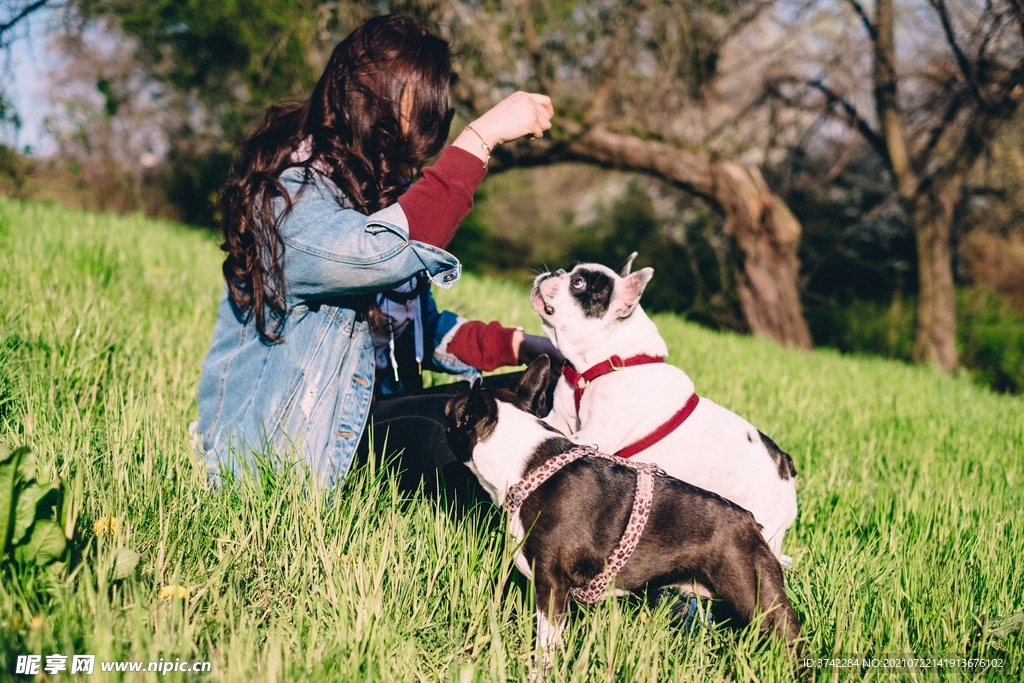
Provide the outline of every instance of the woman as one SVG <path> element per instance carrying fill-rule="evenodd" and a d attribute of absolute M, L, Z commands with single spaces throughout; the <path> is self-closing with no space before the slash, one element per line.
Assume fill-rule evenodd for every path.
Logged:
<path fill-rule="evenodd" d="M 473 192 L 484 175 L 490 152 L 498 144 L 524 136 L 539 137 L 550 127 L 552 104 L 546 96 L 516 92 L 471 123 L 411 187 L 408 179 L 444 146 L 451 120 L 449 46 L 402 16 L 385 16 L 366 21 L 336 47 L 309 100 L 293 108 L 271 108 L 259 129 L 243 143 L 223 196 L 226 289 L 199 386 L 199 430 L 211 474 L 226 470 L 234 473 L 257 454 L 299 452 L 324 486 L 340 481 L 349 470 L 370 409 L 375 378 L 375 352 L 372 330 L 384 330 L 390 324 L 377 294 L 400 287 L 420 272 L 438 287 L 451 287 L 460 276 L 460 263 L 443 249 L 472 205 Z"/>

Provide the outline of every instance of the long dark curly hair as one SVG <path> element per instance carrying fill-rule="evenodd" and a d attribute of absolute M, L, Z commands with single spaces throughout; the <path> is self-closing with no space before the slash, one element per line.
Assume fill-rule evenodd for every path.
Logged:
<path fill-rule="evenodd" d="M 288 196 L 277 176 L 292 165 L 324 173 L 343 191 L 352 207 L 367 215 L 395 203 L 412 174 L 445 145 L 451 121 L 450 96 L 451 60 L 448 43 L 426 32 L 407 16 L 391 15 L 369 19 L 336 46 L 325 69 L 308 100 L 298 105 L 271 107 L 257 130 L 241 143 L 222 198 L 225 260 L 222 270 L 235 305 L 254 316 L 257 332 L 266 342 L 281 342 L 280 328 L 287 310 L 282 265 L 284 246 L 276 226 L 281 217 L 274 212 L 274 199 L 282 196 L 287 214 L 294 198 Z M 407 103 L 403 127 L 403 97 Z M 304 158 L 292 158 L 298 149 Z"/>

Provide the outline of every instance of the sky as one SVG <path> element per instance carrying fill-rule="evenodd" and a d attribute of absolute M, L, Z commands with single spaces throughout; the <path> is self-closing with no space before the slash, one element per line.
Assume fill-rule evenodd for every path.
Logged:
<path fill-rule="evenodd" d="M 10 62 L 0 61 L 3 68 L 3 86 L 22 120 L 22 126 L 13 140 L 8 132 L 1 133 L 4 142 L 22 149 L 29 147 L 33 156 L 44 156 L 53 151 L 55 146 L 53 140 L 46 135 L 43 124 L 51 106 L 47 98 L 47 71 L 52 68 L 52 61 L 47 52 L 47 22 L 50 13 L 45 11 L 30 18 L 29 33 L 18 37 L 11 47 Z"/>

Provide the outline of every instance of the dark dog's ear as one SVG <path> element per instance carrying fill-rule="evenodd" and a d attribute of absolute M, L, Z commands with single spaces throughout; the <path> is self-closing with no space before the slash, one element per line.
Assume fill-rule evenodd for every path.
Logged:
<path fill-rule="evenodd" d="M 630 274 L 632 265 L 635 258 L 637 257 L 638 253 L 634 251 L 628 256 L 626 260 L 620 268 L 619 273 L 620 277 L 625 277 Z"/>
<path fill-rule="evenodd" d="M 548 355 L 542 354 L 532 361 L 519 380 L 515 387 L 515 391 L 518 401 L 518 407 L 538 417 L 545 417 L 550 409 L 548 398 L 548 390 L 551 379 L 551 362 Z"/>
<path fill-rule="evenodd" d="M 470 390 L 459 394 L 450 399 L 445 408 L 447 423 L 447 438 L 448 444 L 457 459 L 464 462 L 470 459 L 476 444 L 487 437 L 493 429 L 496 420 L 497 408 L 495 400 L 483 392 L 481 380 L 476 379 Z"/>
<path fill-rule="evenodd" d="M 469 391 L 455 395 L 446 403 L 445 410 L 449 430 L 463 430 L 472 429 L 474 425 L 492 414 L 496 414 L 496 408 L 492 406 L 493 399 L 489 402 L 483 392 L 481 379 L 477 378 L 473 383 Z"/>
<path fill-rule="evenodd" d="M 466 424 L 474 424 L 488 417 L 497 410 L 492 410 L 483 392 L 481 378 L 477 378 L 473 382 L 466 405 Z"/>

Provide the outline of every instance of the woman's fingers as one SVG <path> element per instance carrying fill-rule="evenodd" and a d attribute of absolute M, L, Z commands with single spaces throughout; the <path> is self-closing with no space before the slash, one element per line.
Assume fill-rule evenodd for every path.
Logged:
<path fill-rule="evenodd" d="M 529 95 L 531 99 L 533 99 L 536 104 L 540 106 L 543 111 L 546 115 L 549 122 L 554 113 L 553 105 L 551 99 L 546 95 L 530 93 Z"/>
<path fill-rule="evenodd" d="M 519 91 L 513 94 L 503 100 L 471 124 L 474 130 L 478 130 L 483 138 L 492 146 L 527 136 L 540 137 L 544 130 L 550 129 L 553 112 L 553 106 L 549 97 L 544 95 Z"/>
<path fill-rule="evenodd" d="M 531 132 L 532 137 L 537 138 L 542 137 L 543 131 L 551 128 L 551 121 L 554 112 L 552 103 L 550 97 L 543 95 L 530 93 L 528 95 L 533 102 L 536 110 L 538 129 Z"/>

